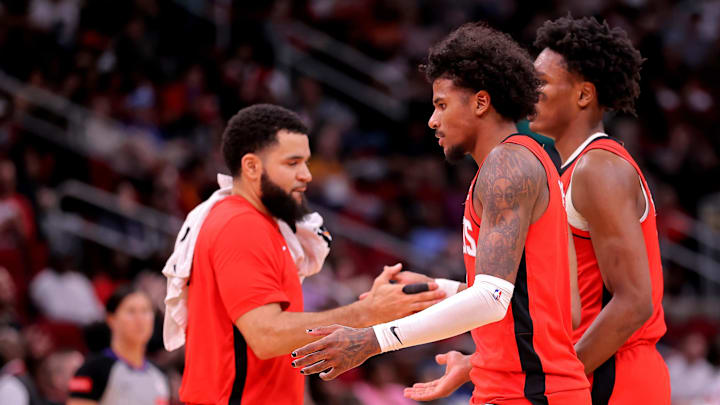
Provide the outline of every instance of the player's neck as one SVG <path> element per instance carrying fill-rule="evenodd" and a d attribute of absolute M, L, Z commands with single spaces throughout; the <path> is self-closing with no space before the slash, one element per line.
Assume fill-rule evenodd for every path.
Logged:
<path fill-rule="evenodd" d="M 260 195 L 255 190 L 248 182 L 242 179 L 234 178 L 233 181 L 233 185 L 231 193 L 233 195 L 237 195 L 242 197 L 246 200 L 255 208 L 262 213 L 266 215 L 271 215 L 267 209 L 262 202 Z"/>
<path fill-rule="evenodd" d="M 556 136 L 555 141 L 555 146 L 559 153 L 563 162 L 564 163 L 587 138 L 598 132 L 604 132 L 604 126 L 601 118 L 597 120 L 574 120 L 570 125 L 566 126 L 560 135 Z"/>
<path fill-rule="evenodd" d="M 498 115 L 494 117 L 490 117 L 479 125 L 478 132 L 474 146 L 472 149 L 471 154 L 477 165 L 480 166 L 492 149 L 500 143 L 506 138 L 512 134 L 518 132 L 514 122 L 505 120 Z"/>
<path fill-rule="evenodd" d="M 111 342 L 111 348 L 115 355 L 135 368 L 139 368 L 143 367 L 145 360 L 145 345 L 137 345 L 122 341 L 114 337 Z"/>

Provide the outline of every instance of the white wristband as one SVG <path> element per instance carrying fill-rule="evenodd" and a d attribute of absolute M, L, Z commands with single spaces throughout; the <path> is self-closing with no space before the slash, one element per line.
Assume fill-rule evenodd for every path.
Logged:
<path fill-rule="evenodd" d="M 462 284 L 458 281 L 441 278 L 436 278 L 434 280 L 438 286 L 438 289 L 445 292 L 446 298 L 450 297 L 454 295 L 458 292 L 459 286 Z"/>
<path fill-rule="evenodd" d="M 506 280 L 488 275 L 482 274 L 476 276 L 474 285 L 422 311 L 404 318 L 378 325 L 372 326 L 382 352 L 390 351 L 440 340 L 455 336 L 492 322 L 502 320 L 506 315 L 514 289 L 514 285 Z"/>

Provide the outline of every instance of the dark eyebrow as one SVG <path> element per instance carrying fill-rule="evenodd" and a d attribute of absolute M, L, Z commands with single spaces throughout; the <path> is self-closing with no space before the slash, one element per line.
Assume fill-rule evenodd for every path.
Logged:
<path fill-rule="evenodd" d="M 441 97 L 437 97 L 433 99 L 433 104 L 435 104 L 439 103 L 444 99 Z"/>
<path fill-rule="evenodd" d="M 305 158 L 304 156 L 300 155 L 291 155 L 291 156 L 284 158 L 287 160 L 301 160 Z"/>

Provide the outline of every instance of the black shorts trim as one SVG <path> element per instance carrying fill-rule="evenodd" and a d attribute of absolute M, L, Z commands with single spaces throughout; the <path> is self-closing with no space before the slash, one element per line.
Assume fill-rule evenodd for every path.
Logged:
<path fill-rule="evenodd" d="M 615 355 L 614 355 L 593 372 L 593 383 L 591 392 L 592 402 L 593 405 L 606 405 L 608 404 L 614 389 L 615 375 L 616 372 L 615 367 Z"/>
<path fill-rule="evenodd" d="M 616 372 L 615 367 L 615 354 L 613 356 L 596 369 L 593 373 L 593 384 L 591 392 L 592 402 L 593 405 L 606 405 L 608 404 L 614 389 L 615 376 Z M 608 304 L 612 297 L 612 295 L 604 284 L 603 286 L 602 299 L 602 306 L 603 308 Z"/>

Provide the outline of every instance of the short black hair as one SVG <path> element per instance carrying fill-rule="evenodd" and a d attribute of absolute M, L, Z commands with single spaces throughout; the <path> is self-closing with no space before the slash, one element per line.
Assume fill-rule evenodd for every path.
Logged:
<path fill-rule="evenodd" d="M 108 299 L 106 303 L 106 314 L 114 314 L 117 310 L 123 301 L 130 295 L 137 293 L 141 293 L 146 295 L 144 292 L 131 284 L 126 284 L 120 286 L 116 288 Z"/>
<path fill-rule="evenodd" d="M 484 90 L 490 93 L 492 107 L 503 117 L 513 121 L 521 120 L 534 113 L 541 83 L 537 76 L 530 55 L 508 35 L 489 27 L 483 23 L 467 23 L 458 28 L 430 49 L 426 64 L 420 65 L 420 70 L 425 73 L 428 81 L 432 82 L 439 78 L 449 78 L 457 86 L 477 91 Z"/>
<path fill-rule="evenodd" d="M 276 142 L 277 134 L 281 129 L 290 132 L 304 134 L 308 134 L 308 129 L 297 114 L 280 106 L 268 104 L 257 104 L 242 109 L 230 119 L 222 137 L 222 153 L 226 164 L 230 172 L 234 176 L 240 173 L 241 163 L 243 156 L 249 153 L 255 153 Z"/>
<path fill-rule="evenodd" d="M 540 51 L 547 48 L 561 55 L 565 61 L 569 72 L 578 74 L 585 80 L 594 84 L 598 95 L 598 103 L 605 108 L 635 114 L 635 102 L 640 92 L 640 70 L 644 60 L 639 52 L 633 45 L 626 32 L 620 27 L 611 28 L 606 21 L 600 22 L 593 17 L 587 17 L 574 19 L 569 15 L 552 21 L 546 21 L 538 30 L 534 45 Z"/>

